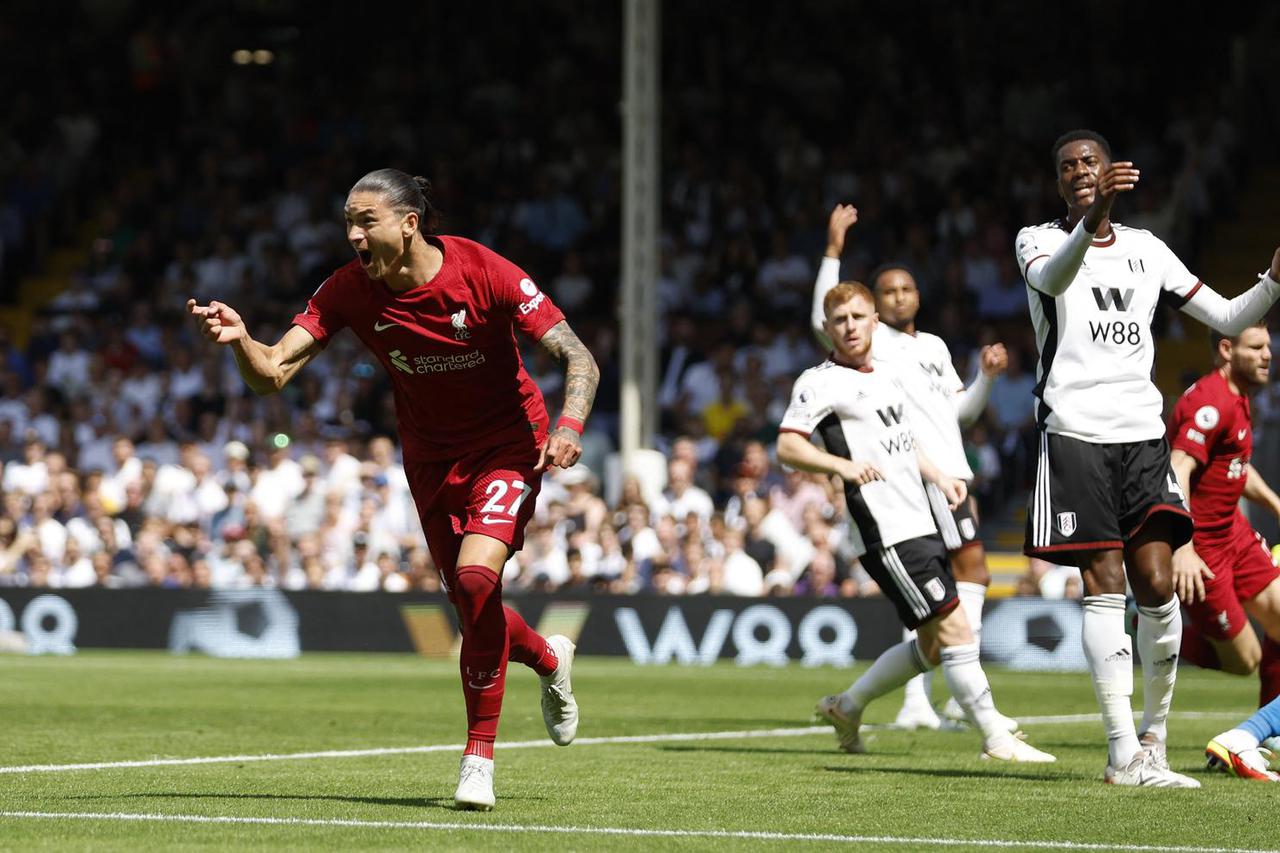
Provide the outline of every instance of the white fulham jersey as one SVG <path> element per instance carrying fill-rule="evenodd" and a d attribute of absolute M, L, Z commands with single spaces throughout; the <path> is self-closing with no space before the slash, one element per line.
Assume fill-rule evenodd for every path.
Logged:
<path fill-rule="evenodd" d="M 809 437 L 816 431 L 830 454 L 872 464 L 884 479 L 861 486 L 846 483 L 846 496 L 853 522 L 867 548 L 884 547 L 937 532 L 917 463 L 915 442 L 906 408 L 906 393 L 899 372 L 886 364 L 860 370 L 828 360 L 802 373 L 794 385 L 791 401 L 779 428 Z"/>
<path fill-rule="evenodd" d="M 1135 442 L 1159 438 L 1166 432 L 1162 418 L 1163 397 L 1151 380 L 1155 352 L 1151 324 L 1161 291 L 1168 291 L 1182 307 L 1202 285 L 1162 241 L 1147 231 L 1112 223 L 1112 234 L 1104 240 L 1092 240 L 1073 282 L 1056 298 L 1027 285 L 1029 306 L 1040 355 L 1034 401 L 1037 424 L 1048 432 L 1097 443 Z M 1032 264 L 1051 255 L 1069 239 L 1067 223 L 1060 221 L 1023 228 L 1016 237 L 1016 257 L 1025 279 Z"/>
<path fill-rule="evenodd" d="M 915 336 L 896 330 L 881 321 L 873 334 L 872 358 L 875 365 L 888 364 L 897 370 L 906 392 L 907 411 L 915 434 L 926 456 L 944 473 L 951 477 L 971 481 L 974 475 L 965 455 L 961 431 L 956 414 L 956 395 L 965 388 L 955 369 L 949 349 L 940 336 L 918 331 Z"/>

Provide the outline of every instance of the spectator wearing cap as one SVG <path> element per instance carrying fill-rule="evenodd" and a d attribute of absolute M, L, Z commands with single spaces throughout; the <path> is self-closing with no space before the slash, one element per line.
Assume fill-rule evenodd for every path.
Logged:
<path fill-rule="evenodd" d="M 225 444 L 222 451 L 226 466 L 224 470 L 220 472 L 219 478 L 226 489 L 234 489 L 244 495 L 250 493 L 253 483 L 248 466 L 250 454 L 248 447 L 242 442 L 237 440 L 232 440 Z"/>
<path fill-rule="evenodd" d="M 296 539 L 318 532 L 325 517 L 326 495 L 323 483 L 319 478 L 321 463 L 315 455 L 305 455 L 299 461 L 299 466 L 303 479 L 303 490 L 289 503 L 284 516 L 285 528 L 289 538 Z"/>
<path fill-rule="evenodd" d="M 604 501 L 595 494 L 596 480 L 594 473 L 584 465 L 580 464 L 571 468 L 561 469 L 555 479 L 567 492 L 564 502 L 565 516 L 574 526 L 578 530 L 586 531 L 592 538 L 596 537 L 601 526 L 608 517 L 608 508 Z"/>

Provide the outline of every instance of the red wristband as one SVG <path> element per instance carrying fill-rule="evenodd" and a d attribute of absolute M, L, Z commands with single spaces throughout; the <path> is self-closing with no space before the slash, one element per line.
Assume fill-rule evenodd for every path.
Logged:
<path fill-rule="evenodd" d="M 572 430 L 581 436 L 584 430 L 584 426 L 582 421 L 565 415 L 561 415 L 556 424 L 556 429 L 566 427 Z"/>

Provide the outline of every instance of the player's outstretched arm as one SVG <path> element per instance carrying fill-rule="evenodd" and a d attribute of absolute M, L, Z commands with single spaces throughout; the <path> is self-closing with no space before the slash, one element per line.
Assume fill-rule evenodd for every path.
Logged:
<path fill-rule="evenodd" d="M 968 388 L 964 388 L 953 398 L 958 422 L 965 429 L 977 422 L 985 408 L 990 396 L 995 378 L 1007 370 L 1008 360 L 1007 352 L 1002 342 L 982 347 L 980 354 L 980 368 L 977 378 Z"/>
<path fill-rule="evenodd" d="M 567 468 L 575 464 L 581 455 L 581 430 L 592 408 L 600 376 L 598 367 L 592 355 L 566 322 L 562 320 L 550 328 L 539 340 L 540 345 L 554 358 L 566 367 L 564 403 L 560 419 L 542 447 L 538 466 L 539 470 L 549 465 Z"/>
<path fill-rule="evenodd" d="M 1130 161 L 1121 161 L 1109 165 L 1100 173 L 1094 200 L 1080 221 L 1072 230 L 1067 240 L 1051 254 L 1035 254 L 1034 238 L 1024 229 L 1017 240 L 1017 252 L 1027 283 L 1036 290 L 1055 297 L 1064 293 L 1075 279 L 1093 237 L 1109 218 L 1112 205 L 1117 194 L 1130 191 L 1138 184 L 1139 172 Z"/>
<path fill-rule="evenodd" d="M 839 283 L 840 259 L 843 253 L 848 230 L 857 220 L 857 209 L 851 205 L 843 205 L 837 204 L 830 215 L 828 226 L 828 241 L 819 269 L 816 281 L 811 310 L 811 328 L 821 346 L 826 349 L 831 349 L 832 343 L 824 328 L 825 314 L 823 302 L 827 293 Z"/>
<path fill-rule="evenodd" d="M 1205 596 L 1204 580 L 1215 578 L 1214 574 L 1195 551 L 1192 543 L 1188 542 L 1175 551 L 1172 558 L 1172 570 L 1174 590 L 1180 600 L 1185 603 L 1193 603 Z M 1190 495 L 1191 477 L 1199 465 L 1198 461 L 1184 451 L 1174 448 L 1171 454 L 1171 466 L 1183 495 Z"/>
<path fill-rule="evenodd" d="M 274 393 L 284 387 L 305 365 L 323 350 L 310 333 L 298 326 L 292 326 L 275 346 L 269 346 L 255 340 L 250 336 L 240 315 L 228 305 L 214 301 L 203 307 L 192 298 L 187 304 L 188 313 L 196 319 L 203 336 L 214 343 L 231 346 L 241 376 L 249 387 L 259 395 Z"/>
<path fill-rule="evenodd" d="M 1246 468 L 1246 478 L 1243 493 L 1244 497 L 1254 503 L 1265 508 L 1280 519 L 1280 497 L 1265 481 L 1261 475 L 1251 463 Z"/>
<path fill-rule="evenodd" d="M 789 467 L 808 472 L 839 476 L 847 483 L 861 485 L 883 479 L 879 471 L 870 463 L 857 461 L 834 455 L 815 446 L 804 436 L 798 433 L 784 431 L 779 434 L 777 445 L 778 459 Z"/>
<path fill-rule="evenodd" d="M 1214 329 L 1227 335 L 1237 335 L 1262 318 L 1280 296 L 1280 247 L 1273 254 L 1270 268 L 1252 288 L 1229 301 L 1206 285 L 1197 287 L 1181 308 L 1184 312 Z"/>

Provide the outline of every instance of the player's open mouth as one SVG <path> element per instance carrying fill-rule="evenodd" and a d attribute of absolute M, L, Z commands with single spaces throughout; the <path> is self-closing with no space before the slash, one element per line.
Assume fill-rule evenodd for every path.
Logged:
<path fill-rule="evenodd" d="M 362 265 L 368 267 L 372 260 L 372 252 L 366 248 L 362 250 L 356 250 Z"/>

